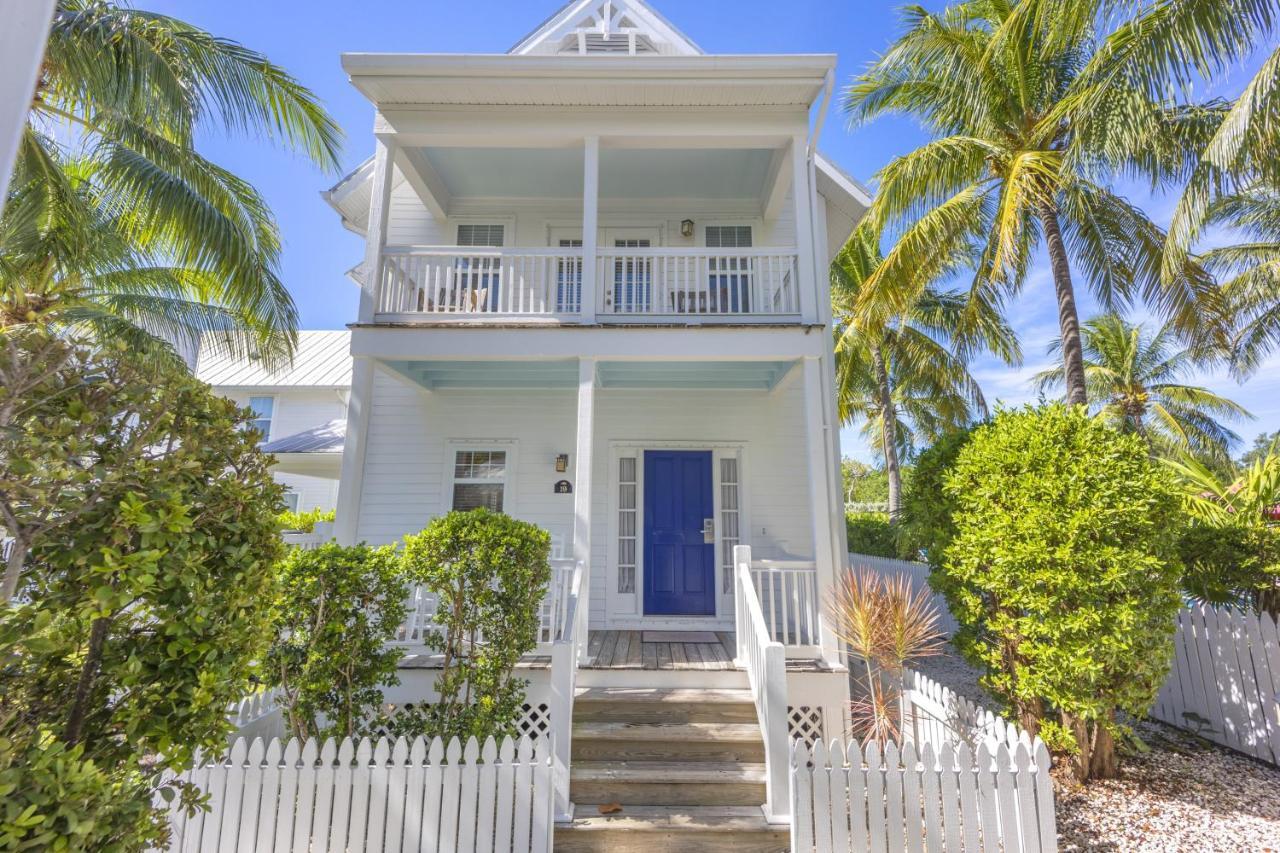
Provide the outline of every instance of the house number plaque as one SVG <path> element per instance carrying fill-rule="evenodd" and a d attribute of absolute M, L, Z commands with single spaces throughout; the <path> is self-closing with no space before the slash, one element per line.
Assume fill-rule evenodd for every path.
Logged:
<path fill-rule="evenodd" d="M 554 494 L 571 494 L 573 490 L 570 481 L 566 480 L 560 480 L 554 484 Z"/>

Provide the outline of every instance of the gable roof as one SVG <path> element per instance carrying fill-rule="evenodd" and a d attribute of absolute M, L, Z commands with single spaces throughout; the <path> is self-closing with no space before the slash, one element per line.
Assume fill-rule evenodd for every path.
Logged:
<path fill-rule="evenodd" d="M 598 45 L 615 39 L 620 46 L 627 46 L 632 36 L 645 41 L 657 53 L 676 55 L 696 55 L 704 53 L 700 47 L 652 7 L 643 0 L 571 0 L 511 48 L 508 53 L 516 55 L 574 52 L 563 50 L 566 41 L 583 43 L 588 36 L 594 36 Z"/>
<path fill-rule="evenodd" d="M 348 388 L 351 384 L 352 360 L 350 354 L 350 332 L 343 330 L 333 331 L 299 331 L 298 346 L 291 366 L 277 371 L 267 370 L 261 361 L 235 357 L 219 342 L 218 333 L 208 333 L 202 338 L 195 370 L 197 378 L 213 386 L 247 388 L 313 387 L 318 388 Z"/>

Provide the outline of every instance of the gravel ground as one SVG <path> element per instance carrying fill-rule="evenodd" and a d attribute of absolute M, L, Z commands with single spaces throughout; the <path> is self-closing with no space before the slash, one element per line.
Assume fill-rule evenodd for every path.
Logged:
<path fill-rule="evenodd" d="M 1238 851 L 1280 851 L 1280 770 L 1208 743 L 1162 723 L 1142 721 L 1134 728 L 1151 749 L 1149 753 L 1125 756 L 1119 778 L 1078 786 L 1070 779 L 1054 778 L 1060 851 L 1112 851 L 1234 853 Z M 971 700 L 992 704 L 976 680 L 977 673 L 948 647 L 947 653 L 920 662 L 916 669 Z"/>

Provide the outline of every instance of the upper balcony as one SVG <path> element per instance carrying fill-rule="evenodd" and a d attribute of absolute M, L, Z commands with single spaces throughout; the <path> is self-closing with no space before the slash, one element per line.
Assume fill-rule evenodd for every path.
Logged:
<path fill-rule="evenodd" d="M 364 324 L 720 325 L 733 324 L 813 325 L 823 323 L 829 222 L 809 111 L 831 91 L 830 57 L 588 56 L 420 56 L 346 55 L 343 61 L 355 84 L 377 107 L 378 156 L 366 167 L 362 195 L 341 184 L 329 196 L 351 226 L 368 234 L 360 322 Z M 863 206 L 859 198 L 847 204 L 848 222 L 833 223 L 836 243 Z M 359 195 L 353 204 L 339 196 Z"/>
<path fill-rule="evenodd" d="M 584 251 L 582 247 L 546 248 L 389 247 L 383 252 L 375 319 L 384 322 L 536 322 L 576 323 L 583 321 Z M 800 321 L 796 250 L 788 248 L 739 249 L 599 248 L 593 264 L 596 323 Z"/>

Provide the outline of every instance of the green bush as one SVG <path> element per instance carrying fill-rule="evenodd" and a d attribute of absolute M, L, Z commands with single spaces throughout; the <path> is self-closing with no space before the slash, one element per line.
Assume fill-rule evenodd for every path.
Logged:
<path fill-rule="evenodd" d="M 932 446 L 918 455 L 914 464 L 912 476 L 904 485 L 899 522 L 898 541 L 901 553 L 907 559 L 922 559 L 935 565 L 937 556 L 944 552 L 956 532 L 953 518 L 956 508 L 956 501 L 945 493 L 943 486 L 945 478 L 972 434 L 972 430 L 960 430 L 947 433 Z"/>
<path fill-rule="evenodd" d="M 352 736 L 381 710 L 382 687 L 397 684 L 396 667 L 402 652 L 386 644 L 407 614 L 408 583 L 400 560 L 393 547 L 343 546 L 332 543 L 311 550 L 291 549 L 279 568 L 281 592 L 274 610 L 275 640 L 265 660 L 270 683 L 282 691 L 286 717 L 293 734 L 300 738 Z"/>
<path fill-rule="evenodd" d="M 336 517 L 336 511 L 332 509 L 326 511 L 318 507 L 304 512 L 284 511 L 277 516 L 277 523 L 281 531 L 309 533 L 313 532 L 316 524 L 320 522 L 333 522 Z"/>
<path fill-rule="evenodd" d="M 884 513 L 846 513 L 846 525 L 848 541 L 848 548 L 851 553 L 894 558 L 898 556 L 896 533 L 889 521 L 888 515 Z"/>
<path fill-rule="evenodd" d="M 150 810 L 150 794 L 165 771 L 185 769 L 196 749 L 221 750 L 230 729 L 225 709 L 248 693 L 270 639 L 269 603 L 275 595 L 273 566 L 283 551 L 275 521 L 281 494 L 243 412 L 182 370 L 138 359 L 125 345 L 82 346 L 54 333 L 7 330 L 0 352 L 0 504 L 16 542 L 10 578 L 22 598 L 0 609 L 0 761 L 5 779 L 22 782 L 1 794 L 6 823 L 27 811 L 47 816 L 81 849 L 142 849 L 162 812 Z M 130 825 L 136 838 L 121 845 L 122 828 Z"/>
<path fill-rule="evenodd" d="M 420 533 L 405 538 L 403 555 L 409 576 L 436 594 L 440 603 L 435 629 L 428 632 L 427 645 L 444 656 L 444 668 L 435 685 L 441 697 L 436 704 L 423 704 L 389 722 L 399 733 L 461 738 L 514 735 L 516 718 L 524 699 L 526 683 L 511 677 L 519 658 L 537 646 L 540 610 L 551 576 L 549 534 L 534 525 L 483 509 L 466 512 L 452 512 L 435 520 Z"/>
<path fill-rule="evenodd" d="M 1076 773 L 1083 779 L 1115 773 L 1115 711 L 1145 715 L 1168 671 L 1175 614 L 1181 605 L 1175 535 L 1182 518 L 1176 489 L 1168 472 L 1150 459 L 1141 437 L 1120 434 L 1081 409 L 1054 405 L 999 413 L 991 424 L 977 428 L 942 481 L 955 533 L 942 550 L 934 579 L 961 625 L 954 642 L 970 661 L 986 670 L 985 683 L 1015 710 L 1025 727 L 1075 754 Z"/>

